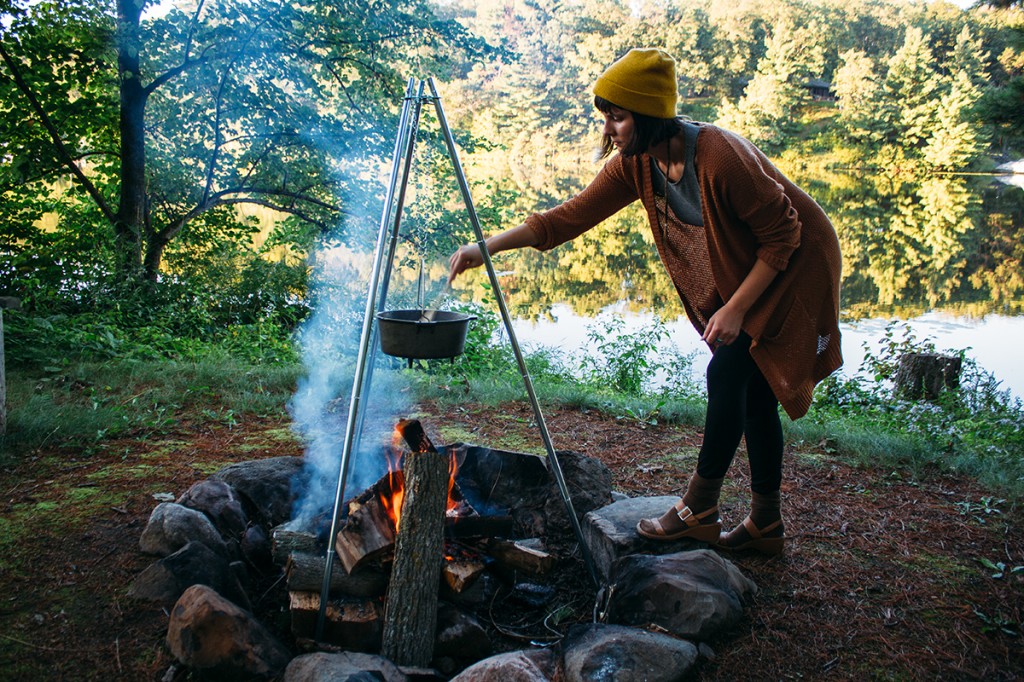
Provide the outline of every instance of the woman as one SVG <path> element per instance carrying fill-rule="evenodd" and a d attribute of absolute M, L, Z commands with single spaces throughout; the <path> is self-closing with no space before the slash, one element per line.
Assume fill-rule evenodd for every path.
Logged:
<path fill-rule="evenodd" d="M 715 126 L 676 119 L 677 87 L 674 59 L 658 49 L 634 49 L 610 66 L 594 85 L 595 105 L 604 114 L 604 156 L 617 150 L 587 188 L 574 198 L 485 241 L 489 253 L 530 246 L 545 251 L 574 238 L 639 198 L 646 209 L 657 249 L 691 321 L 713 352 L 707 371 L 708 401 L 704 437 L 696 468 L 681 499 L 661 517 L 641 520 L 636 528 L 643 537 L 661 540 L 692 538 L 731 550 L 752 549 L 775 555 L 782 551 L 785 537 L 780 508 L 783 440 L 778 404 L 795 420 L 808 411 L 814 386 L 842 364 L 838 318 L 841 259 L 836 232 L 820 207 L 745 139 Z M 722 483 L 742 437 L 746 438 L 751 474 L 752 504 L 748 517 L 730 532 L 722 533 L 717 504 Z M 462 246 L 450 259 L 450 279 L 483 263 L 478 245 Z"/>

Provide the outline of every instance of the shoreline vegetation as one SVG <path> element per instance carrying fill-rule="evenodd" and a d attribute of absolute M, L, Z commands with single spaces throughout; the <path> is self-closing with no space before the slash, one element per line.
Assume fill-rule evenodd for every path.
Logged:
<path fill-rule="evenodd" d="M 294 346 L 276 339 L 274 329 L 228 329 L 224 339 L 203 343 L 182 341 L 174 351 L 141 336 L 133 339 L 77 328 L 78 340 L 73 344 L 49 343 L 14 313 L 5 318 L 9 358 L 23 357 L 29 345 L 49 361 L 8 364 L 7 433 L 0 437 L 0 463 L 9 464 L 42 450 L 73 451 L 83 454 L 103 450 L 109 441 L 158 435 L 186 420 L 231 425 L 249 415 L 287 420 L 294 394 L 311 370 L 304 367 Z M 972 478 L 1001 496 L 1021 497 L 1024 486 L 1024 407 L 991 375 L 966 357 L 958 387 L 945 391 L 934 400 L 900 398 L 893 384 L 901 355 L 913 352 L 936 352 L 931 342 L 916 339 L 911 330 L 893 321 L 886 329 L 876 351 L 867 354 L 860 373 L 851 377 L 831 376 L 819 386 L 809 415 L 795 422 L 783 418 L 787 442 L 795 450 L 810 444 L 853 464 L 910 468 L 931 467 Z M 590 327 L 596 350 L 573 367 L 564 367 L 549 349 L 527 353 L 527 363 L 543 406 L 597 412 L 625 422 L 674 424 L 701 429 L 704 409 L 703 387 L 694 382 L 687 368 L 692 359 L 665 349 L 666 328 L 657 320 L 646 328 L 628 333 L 613 319 Z M 527 399 L 510 347 L 495 336 L 500 323 L 496 315 L 474 306 L 479 322 L 471 329 L 465 353 L 451 362 L 418 363 L 413 370 L 379 353 L 377 378 L 384 377 L 390 391 L 397 387 L 410 403 L 427 399 L 456 410 L 463 400 L 490 406 Z M 324 404 L 348 403 L 353 362 L 342 360 L 333 367 L 335 392 Z M 670 367 L 676 380 L 653 382 L 654 376 Z M 76 326 L 69 324 L 63 331 L 73 337 Z"/>

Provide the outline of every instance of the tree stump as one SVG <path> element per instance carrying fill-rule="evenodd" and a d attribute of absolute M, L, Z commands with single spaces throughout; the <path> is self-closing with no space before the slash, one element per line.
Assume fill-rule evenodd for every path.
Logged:
<path fill-rule="evenodd" d="M 946 356 L 933 353 L 908 353 L 901 356 L 895 381 L 897 394 L 905 398 L 914 400 L 921 399 L 932 401 L 936 400 L 943 390 L 955 390 L 959 385 L 962 362 L 960 357 Z"/>
<path fill-rule="evenodd" d="M 443 537 L 449 474 L 449 457 L 437 452 L 423 434 L 421 439 L 406 433 L 406 440 L 411 443 L 423 441 L 428 451 L 407 453 L 404 458 L 405 497 L 402 505 L 393 568 L 386 601 L 383 638 L 381 654 L 400 665 L 426 667 L 432 659 L 437 619 L 437 606 L 443 555 Z M 405 423 L 407 431 L 420 428 L 418 424 Z"/>

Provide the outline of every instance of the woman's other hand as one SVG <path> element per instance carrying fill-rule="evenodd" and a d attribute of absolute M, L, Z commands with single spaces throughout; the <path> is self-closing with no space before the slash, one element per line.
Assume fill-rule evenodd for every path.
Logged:
<path fill-rule="evenodd" d="M 721 345 L 728 345 L 737 339 L 741 330 L 744 314 L 727 304 L 714 313 L 709 320 L 702 338 L 714 349 Z"/>
<path fill-rule="evenodd" d="M 470 244 L 460 247 L 450 258 L 449 263 L 450 271 L 447 283 L 451 284 L 458 275 L 469 269 L 478 267 L 483 264 L 483 259 L 480 248 L 478 244 Z"/>
<path fill-rule="evenodd" d="M 702 337 L 713 349 L 723 344 L 727 345 L 738 339 L 746 313 L 774 279 L 778 271 L 757 258 L 754 265 L 737 290 L 725 305 L 712 315 Z"/>

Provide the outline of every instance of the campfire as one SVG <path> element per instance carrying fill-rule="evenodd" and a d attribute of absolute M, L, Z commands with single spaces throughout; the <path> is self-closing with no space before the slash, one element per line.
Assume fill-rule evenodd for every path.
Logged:
<path fill-rule="evenodd" d="M 319 642 L 314 642 L 327 540 L 316 528 L 279 527 L 273 531 L 275 557 L 286 566 L 293 632 L 310 647 L 334 646 L 382 654 L 410 665 L 425 665 L 432 657 L 432 651 L 404 652 L 393 650 L 416 642 L 432 646 L 439 598 L 456 603 L 478 603 L 491 596 L 498 585 L 527 581 L 544 583 L 565 557 L 551 549 L 561 541 L 569 549 L 570 526 L 551 509 L 558 498 L 543 458 L 459 444 L 437 449 L 417 421 L 399 421 L 391 446 L 380 453 L 388 462 L 388 472 L 347 501 L 333 545 L 337 562 L 332 571 L 325 625 Z M 404 622 L 401 613 L 421 614 L 424 623 Z M 523 593 L 554 591 L 533 583 Z M 402 631 L 405 637 L 389 637 L 389 629 Z M 412 569 L 402 570 L 407 557 Z M 410 636 L 419 629 L 424 636 Z"/>
<path fill-rule="evenodd" d="M 346 571 L 350 573 L 365 562 L 392 555 L 401 523 L 406 481 L 402 463 L 404 452 L 401 445 L 404 441 L 418 453 L 440 454 L 426 436 L 418 422 L 406 420 L 396 424 L 391 450 L 384 453 L 388 463 L 388 473 L 346 504 L 346 522 L 335 539 L 335 550 Z M 461 520 L 480 516 L 464 499 L 456 483 L 457 458 L 450 453 L 445 453 L 447 457 L 447 479 L 444 509 L 449 526 Z"/>
<path fill-rule="evenodd" d="M 185 666 L 202 670 L 234 670 L 265 677 L 288 666 L 318 665 L 326 659 L 350 661 L 349 651 L 372 654 L 359 660 L 401 667 L 414 679 L 445 679 L 470 667 L 496 671 L 475 679 L 509 679 L 500 666 L 535 665 L 554 677 L 565 666 L 605 660 L 609 651 L 650 671 L 659 665 L 675 674 L 694 665 L 699 651 L 689 640 L 705 641 L 742 617 L 742 603 L 757 588 L 726 560 L 688 540 L 653 546 L 633 532 L 636 519 L 665 508 L 667 497 L 611 499 L 611 472 L 597 459 L 561 450 L 566 485 L 586 520 L 599 571 L 609 582 L 595 595 L 560 494 L 563 489 L 543 457 L 457 443 L 436 448 L 419 436 L 381 449 L 380 458 L 392 457 L 392 469 L 347 501 L 340 527 L 329 518 L 335 536 L 322 532 L 324 522 L 288 523 L 297 492 L 320 489 L 305 476 L 300 458 L 279 457 L 236 463 L 193 486 L 175 502 L 160 502 L 140 538 L 141 551 L 162 556 L 133 580 L 131 597 L 161 602 L 169 609 L 168 650 Z M 355 562 L 331 561 L 328 574 L 326 558 L 349 554 Z M 637 630 L 654 624 L 672 636 Z M 287 602 L 290 624 L 278 620 Z M 290 630 L 286 644 L 279 638 L 282 627 Z"/>

